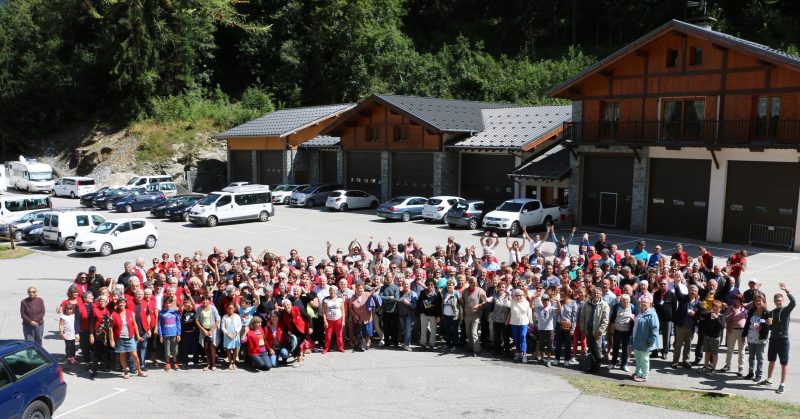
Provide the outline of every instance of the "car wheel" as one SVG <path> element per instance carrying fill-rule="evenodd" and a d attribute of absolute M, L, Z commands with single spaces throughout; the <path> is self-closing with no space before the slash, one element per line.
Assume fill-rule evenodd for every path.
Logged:
<path fill-rule="evenodd" d="M 14 241 L 19 242 L 23 240 L 23 231 L 19 230 L 15 230 L 13 234 L 13 237 Z"/>
<path fill-rule="evenodd" d="M 218 220 L 216 216 L 211 216 L 207 219 L 207 223 L 206 223 L 208 227 L 214 227 L 218 224 Z"/>
<path fill-rule="evenodd" d="M 70 193 L 70 197 L 71 199 L 75 199 L 76 197 L 75 193 L 73 192 L 75 191 L 71 191 Z"/>
<path fill-rule="evenodd" d="M 410 212 L 406 211 L 404 212 L 403 212 L 401 216 L 401 220 L 404 222 L 406 222 L 410 221 L 411 217 L 411 216 Z"/>
<path fill-rule="evenodd" d="M 189 213 L 187 212 L 185 212 L 182 217 L 184 222 L 188 222 L 189 220 Z"/>
<path fill-rule="evenodd" d="M 509 230 L 512 237 L 513 236 L 517 236 L 520 232 L 520 227 L 519 223 L 515 221 L 516 222 L 513 222 Z"/>
<path fill-rule="evenodd" d="M 348 210 L 348 205 L 344 203 L 339 207 L 339 211 L 344 212 Z"/>
<path fill-rule="evenodd" d="M 51 419 L 51 414 L 50 409 L 46 403 L 40 400 L 35 400 L 27 406 L 21 418 L 30 419 Z"/>
<path fill-rule="evenodd" d="M 263 211 L 259 214 L 258 219 L 261 222 L 265 222 L 269 220 L 269 214 L 267 211 Z"/>
<path fill-rule="evenodd" d="M 45 246 L 46 244 L 43 234 L 40 234 L 39 239 L 39 241 L 38 239 L 40 245 Z"/>
<path fill-rule="evenodd" d="M 289 205 L 290 201 L 290 199 L 291 198 L 288 197 L 284 198 L 283 203 L 285 205 Z"/>
<path fill-rule="evenodd" d="M 154 235 L 149 235 L 151 236 L 148 236 L 145 242 L 145 246 L 147 249 L 151 249 L 155 247 L 157 242 L 157 240 Z"/>
<path fill-rule="evenodd" d="M 310 208 L 314 207 L 314 201 L 312 200 L 308 200 L 307 199 L 305 207 Z"/>
<path fill-rule="evenodd" d="M 379 205 L 380 204 L 376 201 L 372 201 L 369 207 L 371 209 L 377 209 L 377 208 Z"/>
<path fill-rule="evenodd" d="M 423 218 L 423 219 L 425 223 L 429 223 L 433 221 L 432 220 L 428 218 Z"/>
<path fill-rule="evenodd" d="M 111 244 L 109 243 L 104 243 L 100 248 L 100 254 L 103 256 L 108 256 L 113 252 L 113 248 Z"/>
<path fill-rule="evenodd" d="M 442 222 L 449 225 L 450 224 L 449 221 L 450 221 L 448 216 L 449 215 L 445 214 L 442 219 Z"/>
<path fill-rule="evenodd" d="M 469 229 L 473 229 L 473 230 L 478 228 L 478 220 L 475 218 L 470 218 L 469 223 L 468 225 Z"/>
<path fill-rule="evenodd" d="M 113 208 L 113 203 L 110 201 L 109 200 L 106 204 L 106 209 L 108 210 L 112 210 Z"/>
<path fill-rule="evenodd" d="M 126 205 L 124 208 L 124 211 L 127 213 L 131 213 L 132 211 L 132 207 L 130 205 Z"/>
<path fill-rule="evenodd" d="M 69 237 L 64 240 L 63 246 L 64 250 L 73 250 L 75 246 L 75 240 L 73 237 Z"/>

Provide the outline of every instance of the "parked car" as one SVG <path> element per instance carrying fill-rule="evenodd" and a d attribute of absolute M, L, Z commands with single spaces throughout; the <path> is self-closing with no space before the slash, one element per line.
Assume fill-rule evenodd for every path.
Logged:
<path fill-rule="evenodd" d="M 558 206 L 548 207 L 544 207 L 539 199 L 512 199 L 504 202 L 495 210 L 490 212 L 484 217 L 483 228 L 490 230 L 510 231 L 512 236 L 520 234 L 523 228 L 531 226 L 549 226 L 554 224 L 555 220 L 559 220 L 561 211 Z"/>
<path fill-rule="evenodd" d="M 483 219 L 484 201 L 476 200 L 467 200 L 457 202 L 446 214 L 443 221 L 451 228 L 460 227 L 467 227 L 470 229 L 476 229 L 481 227 Z"/>
<path fill-rule="evenodd" d="M 113 202 L 114 208 L 117 212 L 124 212 L 129 213 L 135 211 L 141 211 L 148 210 L 154 206 L 163 202 L 168 198 L 161 192 L 149 192 L 136 193 L 128 195 Z"/>
<path fill-rule="evenodd" d="M 189 198 L 183 200 L 178 204 L 165 210 L 165 216 L 169 219 L 175 221 L 189 221 L 189 214 L 192 208 L 199 202 L 205 198 L 205 195 L 196 195 L 196 197 Z"/>
<path fill-rule="evenodd" d="M 81 233 L 75 244 L 75 249 L 78 253 L 97 254 L 107 256 L 117 250 L 142 246 L 149 249 L 153 248 L 157 243 L 159 236 L 157 228 L 147 220 L 139 219 L 122 218 L 107 221 L 87 233 Z"/>
<path fill-rule="evenodd" d="M 143 193 L 145 192 L 144 188 L 139 187 L 135 188 L 127 188 L 122 187 L 107 191 L 102 195 L 94 198 L 93 205 L 97 208 L 112 210 L 114 209 L 114 201 L 127 196 L 139 193 Z"/>
<path fill-rule="evenodd" d="M 315 184 L 298 191 L 293 192 L 290 199 L 290 204 L 293 206 L 304 206 L 310 208 L 319 205 L 323 205 L 332 191 L 343 189 L 343 186 L 338 184 Z"/>
<path fill-rule="evenodd" d="M 115 187 L 107 186 L 96 190 L 95 192 L 85 194 L 80 197 L 80 205 L 91 208 L 94 204 L 94 199 L 99 196 L 101 196 Z"/>
<path fill-rule="evenodd" d="M 422 215 L 424 222 L 439 222 L 443 221 L 444 217 L 451 207 L 459 201 L 465 200 L 463 198 L 451 196 L 436 196 L 428 199 L 423 209 Z"/>
<path fill-rule="evenodd" d="M 106 221 L 104 217 L 90 210 L 78 209 L 60 209 L 46 212 L 43 221 L 43 233 L 42 241 L 50 246 L 62 248 L 66 250 L 71 250 L 74 248 L 76 239 L 79 233 L 85 233 L 100 225 Z"/>
<path fill-rule="evenodd" d="M 88 177 L 64 177 L 56 181 L 53 190 L 53 195 L 57 197 L 60 196 L 67 196 L 73 199 L 96 191 L 96 184 L 95 179 Z"/>
<path fill-rule="evenodd" d="M 406 222 L 415 218 L 421 218 L 423 209 L 429 198 L 414 196 L 399 196 L 388 201 L 380 205 L 377 209 L 377 215 L 382 218 L 400 220 Z"/>
<path fill-rule="evenodd" d="M 171 182 L 163 182 L 151 183 L 146 186 L 145 189 L 148 192 L 159 192 L 163 193 L 167 198 L 172 197 L 177 195 L 177 187 L 175 183 L 170 181 Z"/>
<path fill-rule="evenodd" d="M 44 214 L 49 210 L 36 210 L 38 211 L 31 212 L 21 216 L 6 223 L 0 224 L 0 236 L 8 236 L 9 228 L 13 226 L 14 232 L 14 241 L 22 241 L 24 236 L 23 229 L 29 226 L 37 223 L 41 223 L 44 217 Z"/>
<path fill-rule="evenodd" d="M 31 341 L 13 340 L 0 340 L 0 411 L 3 417 L 10 418 L 50 418 L 55 411 L 60 407 L 66 397 L 67 385 L 64 380 L 62 370 L 55 358 L 40 346 Z"/>
<path fill-rule="evenodd" d="M 249 220 L 268 221 L 270 216 L 274 216 L 275 212 L 269 189 L 266 185 L 249 184 L 244 186 L 234 187 L 227 187 L 218 192 L 213 192 L 203 199 L 195 204 L 189 214 L 189 221 L 193 223 L 213 227 L 222 222 Z"/>
<path fill-rule="evenodd" d="M 326 201 L 326 208 L 330 210 L 346 211 L 350 209 L 367 208 L 377 208 L 379 204 L 378 198 L 361 190 L 336 190 L 331 192 Z"/>
<path fill-rule="evenodd" d="M 185 194 L 183 195 L 177 195 L 172 197 L 168 197 L 165 201 L 155 205 L 150 209 L 150 214 L 158 218 L 162 218 L 167 216 L 166 211 L 174 207 L 183 206 L 185 202 L 190 201 L 195 202 L 199 199 L 203 198 L 206 195 L 196 194 Z"/>
<path fill-rule="evenodd" d="M 280 204 L 289 205 L 289 203 L 291 196 L 294 191 L 297 191 L 309 186 L 308 184 L 295 185 L 283 184 L 277 186 L 272 191 L 272 200 L 273 204 Z"/>
<path fill-rule="evenodd" d="M 43 238 L 43 226 L 42 222 L 38 222 L 27 226 L 20 230 L 23 232 L 23 240 L 29 244 L 33 244 L 46 245 Z"/>
<path fill-rule="evenodd" d="M 144 187 L 151 183 L 166 182 L 172 182 L 173 180 L 171 176 L 167 175 L 152 175 L 150 176 L 135 176 L 128 181 L 124 188 Z"/>

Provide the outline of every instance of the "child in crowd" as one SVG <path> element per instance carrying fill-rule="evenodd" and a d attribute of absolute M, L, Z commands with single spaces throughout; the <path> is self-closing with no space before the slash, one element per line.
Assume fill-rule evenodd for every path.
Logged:
<path fill-rule="evenodd" d="M 79 336 L 76 334 L 75 327 L 75 321 L 74 306 L 70 304 L 66 304 L 60 317 L 59 324 L 59 331 L 61 336 L 65 343 L 65 349 L 66 359 L 68 363 L 73 364 L 77 362 L 75 357 L 76 351 L 76 344 L 79 340 Z"/>
<path fill-rule="evenodd" d="M 164 348 L 165 366 L 165 371 L 169 371 L 173 367 L 176 370 L 180 370 L 177 358 L 178 348 L 178 343 L 180 342 L 181 330 L 181 319 L 175 303 L 175 298 L 171 296 L 166 296 L 164 303 L 164 308 L 159 312 L 158 321 L 158 333 Z"/>
<path fill-rule="evenodd" d="M 700 330 L 704 333 L 703 345 L 704 357 L 704 366 L 703 370 L 707 376 L 713 376 L 716 368 L 721 333 L 725 326 L 725 317 L 721 312 L 722 303 L 718 300 L 714 300 L 711 304 L 711 311 L 703 315 L 700 320 L 699 325 Z"/>

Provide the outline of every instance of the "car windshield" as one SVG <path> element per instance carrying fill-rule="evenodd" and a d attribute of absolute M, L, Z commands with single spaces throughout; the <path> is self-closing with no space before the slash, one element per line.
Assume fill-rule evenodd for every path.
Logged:
<path fill-rule="evenodd" d="M 402 198 L 394 198 L 387 202 L 388 205 L 402 205 L 408 199 Z"/>
<path fill-rule="evenodd" d="M 220 197 L 220 196 L 221 195 L 212 193 L 213 194 L 210 194 L 200 201 L 200 205 L 210 205 L 217 201 Z"/>
<path fill-rule="evenodd" d="M 432 198 L 427 201 L 427 205 L 437 205 L 441 203 L 442 201 L 443 200 L 439 199 Z"/>
<path fill-rule="evenodd" d="M 274 190 L 274 192 L 283 191 L 289 191 L 295 188 L 295 186 L 293 185 L 278 185 Z"/>
<path fill-rule="evenodd" d="M 33 212 L 35 213 L 29 213 L 21 217 L 16 220 L 18 222 L 25 222 L 34 219 L 38 216 L 40 216 L 41 213 L 37 213 Z"/>
<path fill-rule="evenodd" d="M 522 203 L 515 202 L 509 201 L 505 201 L 501 206 L 497 208 L 497 211 L 506 212 L 519 212 L 523 205 Z"/>
<path fill-rule="evenodd" d="M 31 180 L 42 180 L 46 181 L 53 180 L 53 176 L 52 172 L 30 172 L 28 173 L 30 181 Z"/>
<path fill-rule="evenodd" d="M 104 222 L 104 223 L 98 226 L 94 229 L 92 231 L 93 233 L 102 234 L 108 234 L 116 228 L 117 224 L 118 223 L 108 222 Z"/>

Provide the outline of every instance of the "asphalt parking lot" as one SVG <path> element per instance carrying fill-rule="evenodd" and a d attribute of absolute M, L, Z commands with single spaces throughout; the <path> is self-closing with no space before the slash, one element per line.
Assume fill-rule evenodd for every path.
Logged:
<path fill-rule="evenodd" d="M 100 374 L 96 380 L 89 381 L 82 367 L 65 367 L 65 378 L 69 386 L 68 397 L 58 414 L 70 417 L 161 417 L 179 415 L 202 417 L 302 416 L 399 416 L 403 417 L 458 416 L 482 417 L 513 416 L 550 417 L 571 414 L 600 418 L 606 408 L 659 417 L 675 416 L 674 412 L 583 395 L 557 376 L 576 373 L 566 369 L 514 364 L 489 358 L 465 358 L 461 356 L 375 350 L 362 354 L 311 355 L 301 368 L 285 368 L 258 374 L 244 370 L 207 373 L 198 370 L 168 373 L 152 370 L 150 378 L 125 380 L 115 374 Z M 405 241 L 410 235 L 430 253 L 451 234 L 463 245 L 478 245 L 479 231 L 455 230 L 418 221 L 406 223 L 386 221 L 375 216 L 372 211 L 330 212 L 320 209 L 278 207 L 271 221 L 227 224 L 212 228 L 191 226 L 185 223 L 150 219 L 159 229 L 160 240 L 152 251 L 141 248 L 118 252 L 108 257 L 91 257 L 40 246 L 29 246 L 37 252 L 20 260 L 0 260 L 0 290 L 11 303 L 0 306 L 0 338 L 21 338 L 21 330 L 17 301 L 23 299 L 27 285 L 37 286 L 48 307 L 45 347 L 58 356 L 64 352 L 63 344 L 57 336 L 57 321 L 53 310 L 77 272 L 96 265 L 100 274 L 118 276 L 124 262 L 142 256 L 148 259 L 163 252 L 189 254 L 199 249 L 207 254 L 215 244 L 238 251 L 250 244 L 256 254 L 265 249 L 284 255 L 296 248 L 301 256 L 324 257 L 326 240 L 343 249 L 355 238 L 366 247 L 368 239 Z M 727 374 L 720 374 L 711 379 L 695 372 L 673 371 L 660 361 L 654 361 L 650 383 L 657 386 L 728 391 L 753 397 L 800 401 L 800 366 L 791 367 L 787 393 L 780 396 Z M 777 282 L 787 282 L 792 289 L 800 289 L 794 276 L 800 267 L 797 254 L 748 247 L 749 268 L 744 277 L 759 277 L 768 296 L 777 291 Z M 683 243 L 688 254 L 696 255 L 698 245 L 707 245 L 720 263 L 739 246 L 688 241 Z M 610 232 L 608 240 L 622 249 L 630 247 L 641 237 L 627 233 Z M 659 243 L 669 255 L 678 238 L 646 236 L 648 251 Z M 800 356 L 797 319 L 791 325 L 792 346 L 791 357 L 795 366 Z M 502 401 L 489 389 L 495 382 L 504 387 Z M 54 199 L 57 207 L 77 206 L 76 200 Z M 610 380 L 623 380 L 622 373 L 617 370 L 603 374 Z M 550 401 L 533 410 L 531 397 Z M 127 217 L 131 215 L 100 211 L 108 218 Z M 503 261 L 507 252 L 498 248 L 497 255 Z M 551 243 L 544 246 L 548 255 L 554 247 Z M 258 394 L 253 402 L 247 391 Z M 149 219 L 149 213 L 134 214 Z"/>

